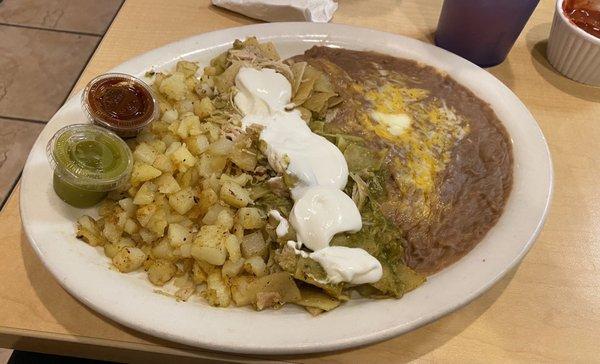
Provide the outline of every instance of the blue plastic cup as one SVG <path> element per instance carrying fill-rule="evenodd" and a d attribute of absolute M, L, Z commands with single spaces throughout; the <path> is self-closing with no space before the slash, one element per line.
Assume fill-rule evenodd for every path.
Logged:
<path fill-rule="evenodd" d="M 493 66 L 503 62 L 540 0 L 445 0 L 441 12 L 435 37 L 436 45 L 454 53 L 482 67 Z"/>

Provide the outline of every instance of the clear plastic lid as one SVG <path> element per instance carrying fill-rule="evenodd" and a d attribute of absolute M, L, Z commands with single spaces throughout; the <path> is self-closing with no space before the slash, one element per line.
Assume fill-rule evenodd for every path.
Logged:
<path fill-rule="evenodd" d="M 152 90 L 145 82 L 133 76 L 121 73 L 108 73 L 96 77 L 88 83 L 82 94 L 82 105 L 89 119 L 95 124 L 109 129 L 123 137 L 135 137 L 140 130 L 159 117 L 159 106 Z"/>
<path fill-rule="evenodd" d="M 114 133 L 98 126 L 87 124 L 75 124 L 60 129 L 49 142 L 46 148 L 48 159 L 56 175 L 65 182 L 91 191 L 110 191 L 121 187 L 127 183 L 132 170 L 133 158 L 131 151 L 126 143 Z"/>

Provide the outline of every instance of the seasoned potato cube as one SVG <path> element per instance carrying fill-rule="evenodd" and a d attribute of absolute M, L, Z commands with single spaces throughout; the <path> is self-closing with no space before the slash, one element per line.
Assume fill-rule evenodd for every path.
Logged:
<path fill-rule="evenodd" d="M 265 224 L 266 218 L 258 208 L 250 207 L 243 207 L 238 210 L 238 221 L 244 229 L 255 229 L 262 228 Z"/>
<path fill-rule="evenodd" d="M 123 230 L 114 223 L 110 221 L 109 221 L 105 223 L 105 224 L 102 231 L 103 236 L 111 243 L 115 243 L 119 241 L 121 237 Z"/>
<path fill-rule="evenodd" d="M 157 286 L 162 286 L 171 280 L 174 276 L 177 271 L 177 266 L 173 263 L 169 261 L 161 259 L 155 259 L 149 266 L 147 270 L 149 280 L 153 284 Z"/>
<path fill-rule="evenodd" d="M 141 249 L 133 247 L 125 247 L 118 252 L 112 259 L 114 266 L 121 272 L 125 273 L 130 272 L 136 270 L 142 266 L 145 261 L 147 257 L 145 253 Z"/>
<path fill-rule="evenodd" d="M 255 232 L 244 236 L 241 243 L 241 249 L 242 255 L 246 258 L 253 256 L 265 256 L 267 252 L 267 246 L 262 234 L 259 230 Z"/>
<path fill-rule="evenodd" d="M 205 283 L 207 278 L 208 274 L 212 272 L 214 268 L 209 264 L 203 261 L 195 260 L 193 264 L 192 271 L 192 279 L 194 283 L 199 284 Z"/>
<path fill-rule="evenodd" d="M 164 94 L 171 99 L 176 100 L 182 100 L 186 97 L 187 89 L 185 83 L 185 77 L 183 73 L 177 72 L 163 79 L 160 85 L 159 91 Z"/>
<path fill-rule="evenodd" d="M 244 267 L 244 260 L 242 259 L 236 260 L 238 261 L 227 260 L 224 264 L 221 272 L 224 278 L 231 278 L 237 276 L 241 272 Z"/>
<path fill-rule="evenodd" d="M 167 148 L 167 149 L 164 154 L 168 157 L 172 157 L 171 156 L 179 147 L 181 147 L 182 143 L 178 141 L 173 141 Z"/>
<path fill-rule="evenodd" d="M 225 240 L 224 244 L 226 249 L 229 256 L 229 260 L 233 262 L 236 262 L 242 259 L 241 256 L 240 242 L 238 238 L 234 235 L 229 235 Z"/>
<path fill-rule="evenodd" d="M 151 165 L 153 164 L 156 157 L 158 153 L 153 147 L 146 143 L 140 143 L 135 149 L 133 153 L 134 159 L 137 161 Z"/>
<path fill-rule="evenodd" d="M 209 97 L 205 97 L 200 100 L 193 103 L 193 108 L 194 114 L 198 116 L 201 120 L 207 117 L 216 110 L 212 102 Z"/>
<path fill-rule="evenodd" d="M 145 182 L 139 189 L 135 195 L 134 200 L 133 198 L 133 203 L 137 205 L 145 205 L 149 204 L 153 202 L 155 197 L 155 193 L 157 190 L 157 185 L 152 182 Z"/>
<path fill-rule="evenodd" d="M 153 164 L 153 167 L 165 173 L 172 173 L 175 169 L 174 165 L 170 158 L 163 154 L 158 154 Z"/>
<path fill-rule="evenodd" d="M 178 114 L 177 110 L 173 109 L 167 109 L 163 114 L 161 120 L 167 123 L 171 123 L 178 119 Z"/>
<path fill-rule="evenodd" d="M 236 183 L 241 186 L 243 187 L 249 182 L 253 179 L 252 178 L 251 176 L 245 173 L 243 173 L 236 176 L 232 176 L 225 174 L 221 175 L 220 177 L 220 181 L 221 183 L 229 181 Z"/>
<path fill-rule="evenodd" d="M 164 231 L 167 226 L 166 213 L 165 209 L 159 209 L 150 219 L 146 227 L 148 229 L 152 232 L 157 236 L 160 237 L 164 236 Z"/>
<path fill-rule="evenodd" d="M 159 139 L 157 139 L 150 141 L 148 144 L 153 148 L 159 153 L 164 153 L 166 150 L 166 143 Z"/>
<path fill-rule="evenodd" d="M 124 198 L 120 200 L 119 199 L 118 203 L 121 208 L 125 211 L 128 217 L 130 217 L 134 215 L 137 208 L 137 206 L 133 203 L 133 199 L 131 198 Z"/>
<path fill-rule="evenodd" d="M 148 244 L 153 242 L 154 241 L 158 238 L 154 233 L 149 230 L 145 228 L 140 228 L 138 234 L 139 232 L 140 237 L 144 242 Z"/>
<path fill-rule="evenodd" d="M 208 275 L 206 283 L 207 285 L 205 293 L 205 297 L 209 304 L 213 305 L 211 306 L 226 307 L 230 305 L 231 299 L 231 292 L 229 287 L 218 270 Z"/>
<path fill-rule="evenodd" d="M 250 197 L 249 191 L 245 189 L 236 183 L 228 181 L 222 184 L 219 195 L 221 199 L 228 204 L 234 207 L 238 208 L 247 206 L 250 203 L 252 203 L 252 199 Z"/>
<path fill-rule="evenodd" d="M 194 206 L 195 202 L 194 197 L 194 193 L 191 188 L 188 187 L 170 195 L 168 199 L 170 206 L 178 213 L 182 215 L 186 213 Z"/>
<path fill-rule="evenodd" d="M 190 241 L 190 230 L 182 225 L 174 223 L 169 224 L 167 237 L 168 237 L 170 245 L 173 247 L 180 247 L 181 245 Z"/>
<path fill-rule="evenodd" d="M 224 210 L 229 210 L 229 208 L 225 206 L 223 206 L 219 204 L 213 204 L 208 210 L 204 216 L 202 220 L 203 225 L 204 224 L 211 225 L 216 224 L 219 214 Z"/>
<path fill-rule="evenodd" d="M 198 66 L 196 63 L 188 61 L 179 61 L 176 66 L 176 71 L 181 73 L 186 77 L 194 76 L 198 68 Z"/>
<path fill-rule="evenodd" d="M 159 192 L 165 194 L 170 194 L 178 191 L 182 189 L 181 188 L 175 178 L 171 174 L 167 173 L 163 173 L 162 175 L 158 177 L 155 181 Z"/>
<path fill-rule="evenodd" d="M 199 200 L 199 208 L 200 216 L 204 216 L 206 214 L 210 207 L 217 203 L 218 199 L 216 192 L 211 189 L 205 189 L 200 193 Z"/>
<path fill-rule="evenodd" d="M 158 206 L 155 204 L 149 204 L 141 207 L 137 209 L 136 214 L 136 218 L 138 222 L 139 222 L 141 226 L 146 227 L 148 224 L 153 215 L 158 211 Z"/>
<path fill-rule="evenodd" d="M 197 159 L 190 153 L 185 144 L 183 144 L 170 155 L 171 160 L 175 163 L 180 171 L 184 172 L 195 165 Z"/>
<path fill-rule="evenodd" d="M 266 273 L 266 265 L 263 259 L 259 256 L 253 256 L 245 260 L 243 267 L 245 271 L 258 277 L 263 277 Z"/>
<path fill-rule="evenodd" d="M 243 170 L 248 171 L 253 171 L 256 167 L 257 161 L 257 157 L 256 153 L 243 149 L 244 150 L 234 149 L 230 156 L 231 161 L 236 165 Z"/>
<path fill-rule="evenodd" d="M 135 243 L 132 239 L 126 238 L 122 238 L 116 243 L 111 243 L 104 245 L 104 252 L 106 256 L 112 259 L 122 248 L 129 247 L 135 247 Z"/>
<path fill-rule="evenodd" d="M 132 218 L 128 218 L 125 223 L 124 227 L 123 228 L 124 232 L 128 233 L 128 234 L 132 235 L 138 232 L 139 228 L 136 222 Z"/>
<path fill-rule="evenodd" d="M 208 152 L 214 155 L 226 156 L 230 155 L 233 150 L 234 146 L 234 142 L 230 140 L 223 137 L 212 143 L 209 147 Z"/>
<path fill-rule="evenodd" d="M 233 227 L 234 223 L 233 213 L 228 209 L 224 209 L 218 213 L 215 223 L 215 224 L 220 226 L 229 231 L 232 227 Z"/>
<path fill-rule="evenodd" d="M 214 174 L 221 174 L 226 165 L 228 159 L 224 156 L 214 156 L 207 154 L 202 154 L 199 160 L 198 165 L 198 171 L 201 177 L 207 178 Z"/>
<path fill-rule="evenodd" d="M 188 149 L 193 155 L 198 156 L 208 150 L 209 144 L 208 138 L 204 135 L 195 135 L 197 136 L 192 136 L 184 140 Z"/>
<path fill-rule="evenodd" d="M 196 136 L 201 134 L 201 130 L 200 121 L 199 117 L 193 114 L 186 114 L 182 119 L 176 134 L 180 136 L 183 140 L 189 136 Z"/>
<path fill-rule="evenodd" d="M 106 239 L 101 233 L 95 222 L 90 216 L 84 215 L 77 220 L 77 227 L 76 238 L 81 239 L 87 243 L 92 246 L 102 246 L 106 244 Z"/>
<path fill-rule="evenodd" d="M 193 243 L 191 255 L 198 260 L 202 260 L 213 265 L 223 265 L 227 256 L 227 251 L 225 245 L 225 241 L 230 234 L 226 230 L 219 226 L 211 225 L 204 225 L 200 230 L 196 238 Z"/>
<path fill-rule="evenodd" d="M 256 301 L 256 292 L 253 288 L 253 282 L 256 281 L 256 277 L 242 276 L 236 276 L 231 279 L 231 292 L 232 298 L 236 306 L 245 306 L 251 304 Z"/>
<path fill-rule="evenodd" d="M 137 185 L 142 182 L 151 180 L 159 176 L 162 172 L 158 169 L 148 164 L 139 162 L 135 162 L 133 168 L 131 180 L 132 185 Z"/>

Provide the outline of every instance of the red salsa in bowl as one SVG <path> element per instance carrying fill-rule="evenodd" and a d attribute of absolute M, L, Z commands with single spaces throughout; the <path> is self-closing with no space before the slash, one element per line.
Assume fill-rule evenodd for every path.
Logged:
<path fill-rule="evenodd" d="M 113 131 L 121 137 L 135 137 L 139 131 L 157 118 L 159 113 L 158 105 L 151 89 L 142 81 L 135 77 L 119 73 L 109 73 L 94 78 L 86 87 L 82 96 L 82 103 L 89 118 L 93 123 Z"/>
<path fill-rule="evenodd" d="M 575 25 L 581 29 L 594 36 L 600 39 L 600 0 L 565 0 L 563 3 L 563 10 L 567 18 Z"/>

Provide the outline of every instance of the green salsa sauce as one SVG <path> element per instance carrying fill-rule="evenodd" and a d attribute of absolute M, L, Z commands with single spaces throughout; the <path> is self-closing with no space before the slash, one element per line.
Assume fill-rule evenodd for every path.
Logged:
<path fill-rule="evenodd" d="M 113 133 L 100 127 L 87 124 L 78 124 L 65 127 L 57 132 L 48 145 L 48 153 L 49 159 L 54 168 L 53 186 L 56 193 L 65 202 L 76 207 L 90 207 L 101 201 L 109 191 L 117 189 L 126 184 L 132 169 L 132 154 L 126 143 Z"/>

